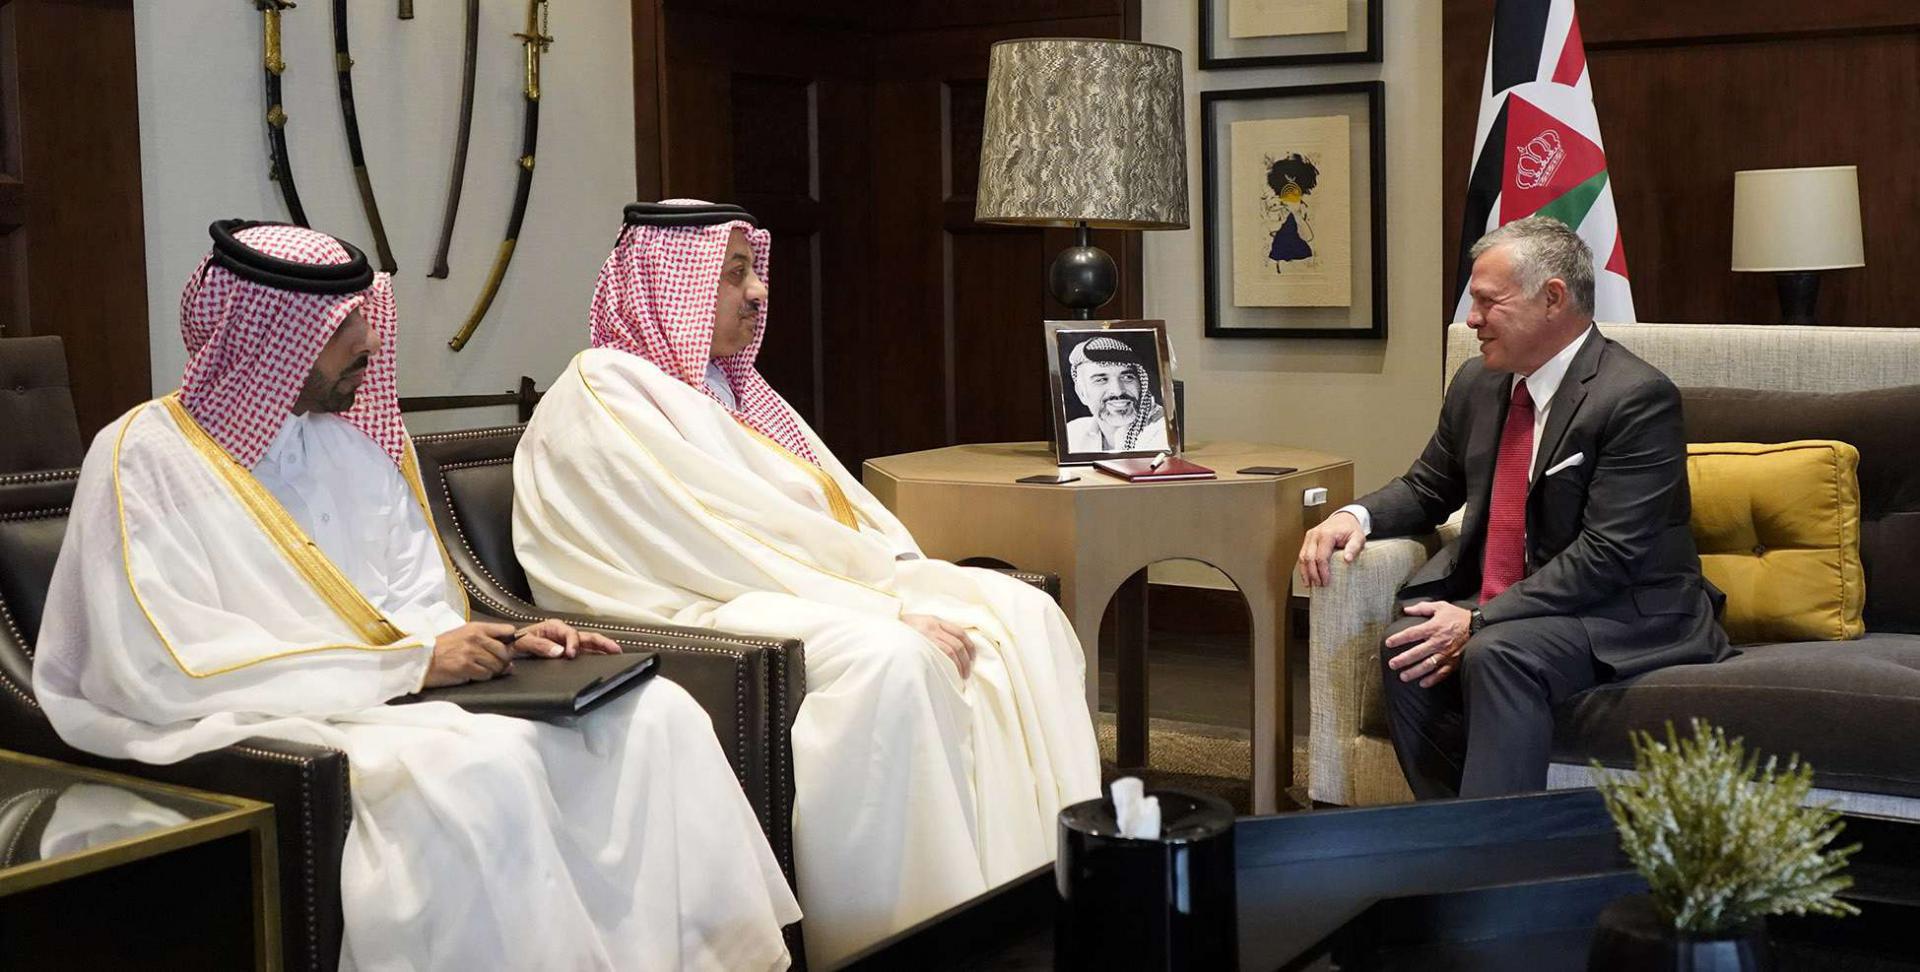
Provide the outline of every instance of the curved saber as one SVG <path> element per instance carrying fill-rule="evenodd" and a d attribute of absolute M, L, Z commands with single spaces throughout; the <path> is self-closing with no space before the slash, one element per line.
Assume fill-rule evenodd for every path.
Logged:
<path fill-rule="evenodd" d="M 547 34 L 548 0 L 528 0 L 527 32 L 516 34 L 525 46 L 525 85 L 522 91 L 526 104 L 522 154 L 514 204 L 505 236 L 479 298 L 461 330 L 450 340 L 449 345 L 456 353 L 466 345 L 489 309 L 511 262 L 526 210 L 534 171 L 541 95 L 540 80 L 540 58 L 553 44 L 553 38 Z"/>
<path fill-rule="evenodd" d="M 359 192 L 372 232 L 381 270 L 390 274 L 396 272 L 396 264 L 376 200 L 364 157 L 351 76 L 352 61 L 349 45 L 347 0 L 333 0 L 332 20 L 339 98 L 343 115 L 351 162 Z"/>
<path fill-rule="evenodd" d="M 287 116 L 282 104 L 281 76 L 286 67 L 282 54 L 281 13 L 296 6 L 291 0 L 253 0 L 254 7 L 261 12 L 263 25 L 264 69 L 264 83 L 267 105 L 266 118 L 270 151 L 270 179 L 278 185 L 293 223 L 304 227 L 309 225 L 294 182 L 284 130 Z"/>
<path fill-rule="evenodd" d="M 453 163 L 439 244 L 428 277 L 445 279 L 449 275 L 448 259 L 462 191 L 471 130 L 476 73 L 479 0 L 466 0 L 465 49 L 463 89 Z"/>

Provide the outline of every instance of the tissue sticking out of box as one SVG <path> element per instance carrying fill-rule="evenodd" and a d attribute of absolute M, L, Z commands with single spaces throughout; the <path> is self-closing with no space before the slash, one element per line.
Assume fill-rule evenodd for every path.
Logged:
<path fill-rule="evenodd" d="M 1129 838 L 1157 840 L 1161 833 L 1160 807 L 1156 797 L 1144 796 L 1144 783 L 1137 777 L 1123 777 L 1111 783 L 1110 792 L 1115 809 L 1116 823 L 1122 836 Z"/>

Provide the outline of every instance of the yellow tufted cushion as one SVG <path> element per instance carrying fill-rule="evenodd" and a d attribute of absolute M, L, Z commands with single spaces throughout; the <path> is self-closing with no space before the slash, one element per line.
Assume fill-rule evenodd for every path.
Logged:
<path fill-rule="evenodd" d="M 1806 440 L 1775 444 L 1725 443 L 1689 444 L 1688 469 L 1692 500 L 1692 527 L 1706 578 L 1728 595 L 1723 624 L 1734 643 L 1852 639 L 1863 635 L 1864 575 L 1859 551 L 1860 513 L 1857 449 L 1847 443 L 1829 440 Z"/>

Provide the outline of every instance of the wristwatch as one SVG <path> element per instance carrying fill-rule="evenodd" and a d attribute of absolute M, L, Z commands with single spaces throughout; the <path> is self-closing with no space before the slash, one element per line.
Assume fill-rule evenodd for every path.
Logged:
<path fill-rule="evenodd" d="M 1481 610 L 1475 607 L 1470 613 L 1470 619 L 1468 632 L 1470 637 L 1480 632 L 1485 624 L 1485 620 Z"/>

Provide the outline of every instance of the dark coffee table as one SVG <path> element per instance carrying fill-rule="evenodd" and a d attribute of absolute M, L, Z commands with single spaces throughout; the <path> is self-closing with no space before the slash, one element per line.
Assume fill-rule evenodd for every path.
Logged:
<path fill-rule="evenodd" d="M 1583 970 L 1595 917 L 1613 898 L 1646 890 L 1619 849 L 1611 821 L 1595 791 L 1579 790 L 1485 800 L 1451 801 L 1241 819 L 1235 828 L 1241 969 L 1370 969 Z M 1778 970 L 1920 970 L 1920 824 L 1850 814 L 1841 840 L 1865 845 L 1850 867 L 1856 883 L 1847 896 L 1864 913 L 1847 919 L 1789 918 L 1769 922 Z M 1051 969 L 1056 898 L 1049 866 L 877 945 L 858 956 L 850 968 L 870 970 Z"/>

